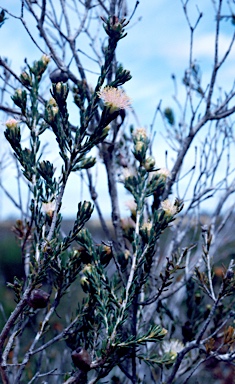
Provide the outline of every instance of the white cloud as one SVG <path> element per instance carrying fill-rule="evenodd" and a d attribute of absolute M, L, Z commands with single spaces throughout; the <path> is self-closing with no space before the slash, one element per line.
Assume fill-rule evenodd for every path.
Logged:
<path fill-rule="evenodd" d="M 193 45 L 193 57 L 197 59 L 211 59 L 213 60 L 215 52 L 215 36 L 213 32 L 209 32 L 197 37 Z M 161 56 L 167 58 L 168 60 L 181 61 L 181 62 L 187 60 L 189 56 L 189 42 L 181 39 L 177 39 L 177 42 L 169 49 L 163 46 L 161 52 Z M 231 37 L 225 34 L 220 34 L 219 43 L 219 56 L 221 59 L 228 49 L 231 42 Z M 230 54 L 233 59 L 235 58 L 235 48 L 233 47 Z"/>

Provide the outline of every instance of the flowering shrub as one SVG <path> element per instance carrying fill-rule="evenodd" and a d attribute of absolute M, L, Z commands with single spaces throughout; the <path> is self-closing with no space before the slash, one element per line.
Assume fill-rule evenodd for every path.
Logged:
<path fill-rule="evenodd" d="M 14 232 L 19 239 L 24 267 L 24 277 L 21 281 L 17 276 L 7 286 L 14 291 L 16 304 L 0 333 L 0 370 L 3 383 L 34 383 L 45 377 L 47 382 L 80 383 L 158 383 L 188 382 L 202 364 L 212 359 L 230 364 L 234 362 L 234 266 L 232 259 L 217 276 L 211 258 L 216 223 L 201 228 L 202 247 L 197 247 L 187 235 L 187 245 L 181 243 L 189 226 L 185 218 L 190 210 L 180 198 L 171 196 L 186 153 L 197 130 L 208 122 L 224 119 L 228 109 L 225 102 L 215 110 L 211 106 L 212 84 L 206 101 L 207 109 L 202 118 L 194 111 L 187 136 L 175 126 L 174 138 L 181 146 L 173 169 L 159 168 L 152 150 L 152 132 L 142 127 L 123 129 L 126 114 L 131 108 L 131 101 L 122 87 L 131 77 L 130 72 L 117 63 L 115 57 L 117 45 L 126 35 L 127 21 L 114 15 L 103 19 L 107 40 L 100 72 L 94 90 L 89 87 L 81 70 L 81 80 L 76 79 L 68 67 L 64 67 L 51 47 L 51 56 L 45 54 L 16 77 L 22 88 L 15 88 L 12 97 L 19 119 L 11 118 L 5 122 L 5 137 L 11 148 L 28 186 L 30 199 L 27 212 L 15 223 Z M 80 172 L 87 177 L 92 202 L 87 200 L 78 203 L 74 223 L 67 235 L 62 231 L 63 198 L 73 172 Z M 101 211 L 91 172 L 96 163 L 93 148 L 97 148 L 106 168 L 111 205 L 112 231 L 106 223 Z M 42 148 L 42 139 L 47 132 L 54 133 L 61 162 L 59 171 L 48 159 Z M 86 224 L 91 218 L 94 208 L 96 208 L 107 241 L 96 242 Z M 44 99 L 40 93 L 52 57 L 59 67 L 51 73 L 51 98 Z M 128 215 L 124 220 L 121 216 L 118 201 L 117 179 L 129 196 Z M 184 81 L 191 98 L 193 92 L 201 94 L 200 106 L 204 99 L 204 94 L 199 86 L 198 73 L 195 69 L 189 81 L 187 75 Z M 68 96 L 72 95 L 79 114 L 79 122 L 75 127 L 70 121 Z M 168 108 L 161 114 L 169 130 L 175 125 L 173 110 Z M 41 36 L 47 41 L 44 27 L 45 7 L 37 23 Z M 160 247 L 169 226 L 174 231 L 171 242 L 167 236 L 165 248 Z M 196 193 L 189 206 L 196 205 L 200 198 Z M 74 56 L 78 59 L 70 35 L 66 41 L 70 42 Z M 27 2 L 28 9 L 37 17 L 33 10 L 34 2 Z M 196 191 L 205 172 L 203 170 L 195 186 Z M 27 143 L 21 136 L 26 129 L 28 133 Z M 199 190 L 203 198 L 208 192 Z M 52 16 L 47 13 L 49 23 Z M 207 169 L 207 180 L 211 176 Z M 59 28 L 56 22 L 52 28 Z M 0 23 L 5 22 L 4 14 Z M 227 104 L 232 99 L 229 94 Z"/>

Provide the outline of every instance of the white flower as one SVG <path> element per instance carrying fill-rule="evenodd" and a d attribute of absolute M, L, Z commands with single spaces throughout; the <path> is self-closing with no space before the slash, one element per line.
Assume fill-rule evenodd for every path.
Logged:
<path fill-rule="evenodd" d="M 174 216 L 177 212 L 177 207 L 168 199 L 167 199 L 162 202 L 161 203 L 161 207 L 165 212 L 166 214 L 170 216 Z"/>
<path fill-rule="evenodd" d="M 56 205 L 55 200 L 52 201 L 44 203 L 42 203 L 42 207 L 43 211 L 49 216 L 52 217 L 53 215 L 53 213 L 55 210 Z"/>
<path fill-rule="evenodd" d="M 171 175 L 170 171 L 166 168 L 163 168 L 159 169 L 157 172 L 156 170 L 156 174 L 158 174 L 165 178 L 166 180 L 166 178 L 171 176 Z"/>
<path fill-rule="evenodd" d="M 103 103 L 113 111 L 121 109 L 130 109 L 131 103 L 131 101 L 124 91 L 124 90 L 112 87 L 107 86 L 102 90 L 98 92 L 97 93 L 100 98 L 105 102 Z"/>
<path fill-rule="evenodd" d="M 183 350 L 184 346 L 184 345 L 181 341 L 176 339 L 174 339 L 167 341 L 163 341 L 161 345 L 161 349 L 163 353 L 170 353 L 175 356 L 176 355 Z"/>

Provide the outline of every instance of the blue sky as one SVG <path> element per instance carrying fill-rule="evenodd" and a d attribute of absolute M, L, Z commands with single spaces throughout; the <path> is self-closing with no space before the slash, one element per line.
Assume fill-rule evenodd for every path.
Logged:
<path fill-rule="evenodd" d="M 185 92 L 180 82 L 188 65 L 190 34 L 180 0 L 159 0 L 153 1 L 141 0 L 132 21 L 133 25 L 127 28 L 128 36 L 119 43 L 117 54 L 119 60 L 125 68 L 130 70 L 133 77 L 131 81 L 126 84 L 125 89 L 131 98 L 141 126 L 148 128 L 152 121 L 156 107 L 161 99 L 163 107 L 175 105 L 172 98 L 173 90 L 173 84 L 171 78 L 173 72 L 178 79 L 179 87 L 179 98 L 184 100 Z M 193 25 L 198 16 L 197 3 L 200 10 L 204 15 L 199 24 L 195 34 L 194 57 L 201 66 L 203 74 L 202 81 L 204 85 L 208 83 L 213 61 L 214 47 L 214 37 L 215 23 L 212 0 L 190 0 L 189 5 L 189 16 Z M 24 58 L 27 57 L 29 64 L 42 55 L 33 45 L 18 20 L 9 18 L 0 31 L 1 35 L 1 56 L 10 58 L 13 69 L 19 73 L 24 63 Z M 66 193 L 63 213 L 67 216 L 74 215 L 74 201 L 78 201 L 82 198 L 89 199 L 86 191 L 79 191 L 80 180 L 79 176 L 74 175 Z M 157 165 L 164 166 L 164 152 L 166 148 L 166 144 L 163 139 L 164 132 L 159 118 L 157 119 L 155 127 L 157 131 L 156 142 L 156 155 Z M 235 53 L 233 49 L 229 62 L 226 65 L 221 75 L 225 89 L 234 81 L 234 65 Z M 234 28 L 230 22 L 224 22 L 220 40 L 220 52 L 223 53 L 228 46 Z M 12 204 L 8 202 L 3 193 L 0 191 L 0 219 L 4 219 L 17 213 Z M 97 182 L 98 193 L 103 197 L 101 206 L 107 214 L 110 209 L 105 192 L 105 176 L 99 175 L 99 182 L 102 178 L 103 183 Z M 13 194 L 17 194 L 15 178 L 9 170 L 8 171 L 2 174 L 4 185 L 10 188 Z M 15 13 L 19 12 L 19 0 L 0 0 L 0 7 L 10 8 Z M 135 1 L 131 0 L 128 5 L 130 10 L 134 7 Z M 33 24 L 29 21 L 30 28 L 34 30 Z M 5 148 L 1 146 L 1 157 Z M 4 128 L 2 125 L 1 136 Z"/>

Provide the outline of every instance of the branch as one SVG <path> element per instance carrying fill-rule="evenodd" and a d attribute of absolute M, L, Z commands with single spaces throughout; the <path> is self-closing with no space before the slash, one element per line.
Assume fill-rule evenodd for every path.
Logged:
<path fill-rule="evenodd" d="M 109 144 L 102 144 L 102 151 L 104 162 L 106 168 L 108 181 L 108 185 L 112 208 L 112 221 L 115 231 L 115 236 L 116 238 L 114 244 L 115 251 L 119 254 L 124 252 L 124 243 L 123 232 L 121 226 L 121 220 L 119 207 L 118 202 L 118 195 L 116 179 L 116 172 L 114 171 L 115 165 L 114 166 L 113 149 Z"/>
<path fill-rule="evenodd" d="M 24 293 L 22 298 L 10 316 L 3 328 L 0 335 L 0 359 L 2 359 L 3 347 L 4 344 L 14 324 L 17 319 L 21 314 L 23 310 L 27 305 L 27 302 L 31 292 L 33 288 L 30 284 L 26 289 Z M 4 366 L 1 370 L 2 379 L 4 380 L 5 375 L 4 372 Z"/>

